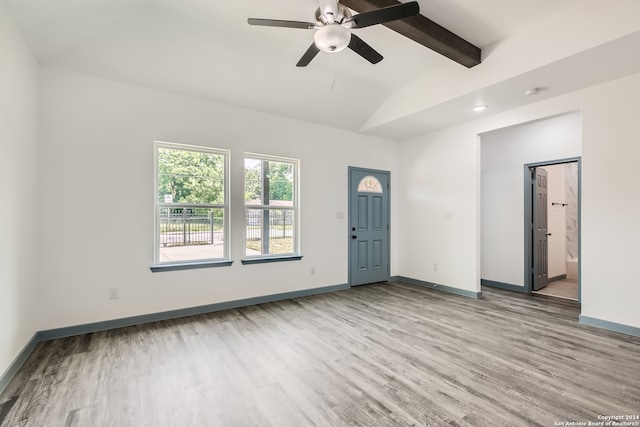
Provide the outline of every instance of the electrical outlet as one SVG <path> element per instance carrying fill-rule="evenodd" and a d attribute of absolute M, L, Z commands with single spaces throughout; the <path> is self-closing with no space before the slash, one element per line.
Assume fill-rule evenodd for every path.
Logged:
<path fill-rule="evenodd" d="M 117 288 L 110 288 L 109 291 L 109 299 L 113 300 L 114 299 L 119 299 L 119 289 Z"/>
<path fill-rule="evenodd" d="M 311 267 L 310 272 L 310 273 L 312 276 L 316 274 L 316 270 L 315 267 Z"/>
<path fill-rule="evenodd" d="M 438 271 L 438 264 L 436 263 L 433 264 L 433 269 L 434 271 Z"/>

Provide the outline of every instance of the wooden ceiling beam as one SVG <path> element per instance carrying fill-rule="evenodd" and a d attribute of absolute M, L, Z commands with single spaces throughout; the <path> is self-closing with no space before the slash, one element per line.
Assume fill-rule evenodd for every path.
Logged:
<path fill-rule="evenodd" d="M 481 60 L 481 49 L 424 16 L 420 14 L 415 16 L 382 24 L 389 28 L 410 39 L 469 68 L 479 64 Z M 340 0 L 341 4 L 359 13 L 367 12 L 384 7 L 400 4 L 398 0 Z"/>

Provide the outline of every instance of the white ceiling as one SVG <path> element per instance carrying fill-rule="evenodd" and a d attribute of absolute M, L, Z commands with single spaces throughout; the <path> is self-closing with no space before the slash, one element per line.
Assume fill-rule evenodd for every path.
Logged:
<path fill-rule="evenodd" d="M 5 3 L 38 59 L 43 64 L 272 113 L 324 125 L 399 139 L 470 118 L 465 102 L 473 103 L 481 93 L 484 99 L 490 99 L 492 87 L 478 87 L 467 93 L 463 103 L 459 97 L 421 110 L 419 115 L 407 114 L 382 126 L 365 129 L 368 121 L 392 94 L 411 83 L 453 66 L 451 61 L 382 26 L 377 26 L 356 30 L 358 35 L 384 56 L 382 63 L 373 66 L 349 50 L 334 54 L 320 53 L 307 68 L 296 68 L 295 64 L 313 40 L 313 31 L 284 28 L 254 27 L 245 23 L 248 17 L 312 21 L 317 0 L 179 0 L 0 0 Z M 527 28 L 532 27 L 567 8 L 574 6 L 582 0 L 420 0 L 421 13 L 487 51 Z M 520 99 L 501 102 L 511 108 L 531 100 Z M 575 90 L 575 84 L 557 78 L 553 85 L 566 84 L 569 90 Z M 508 81 L 494 89 L 497 96 L 510 86 Z M 476 68 L 468 69 L 456 64 L 465 73 L 477 73 Z M 563 93 L 563 89 L 555 85 L 549 94 Z M 558 66 L 554 73 L 573 72 Z"/>

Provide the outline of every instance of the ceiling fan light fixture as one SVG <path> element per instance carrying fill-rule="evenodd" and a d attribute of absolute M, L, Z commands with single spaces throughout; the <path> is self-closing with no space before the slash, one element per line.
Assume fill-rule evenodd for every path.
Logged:
<path fill-rule="evenodd" d="M 350 30 L 337 23 L 335 24 L 327 24 L 317 30 L 314 35 L 314 42 L 318 49 L 325 52 L 338 52 L 344 50 L 349 45 L 351 38 Z"/>

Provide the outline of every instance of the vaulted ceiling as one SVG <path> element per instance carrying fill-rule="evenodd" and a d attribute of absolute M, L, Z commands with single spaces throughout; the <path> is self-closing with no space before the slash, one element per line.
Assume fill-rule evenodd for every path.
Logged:
<path fill-rule="evenodd" d="M 235 105 L 329 126 L 396 139 L 400 139 L 477 117 L 470 108 L 477 103 L 490 105 L 486 115 L 542 99 L 523 96 L 524 90 L 542 86 L 541 97 L 549 97 L 623 75 L 640 72 L 640 55 L 623 54 L 621 50 L 638 46 L 640 30 L 628 15 L 640 11 L 636 0 L 617 0 L 615 8 L 610 0 L 419 0 L 421 14 L 482 49 L 482 64 L 469 69 L 381 25 L 354 31 L 385 57 L 374 66 L 349 50 L 333 54 L 320 53 L 307 68 L 294 66 L 313 40 L 313 30 L 248 26 L 248 17 L 312 21 L 318 0 L 246 0 L 226 1 L 200 0 L 3 0 L 41 64 Z M 565 35 L 570 39 L 553 42 L 535 35 L 557 31 L 563 18 L 578 22 L 566 27 L 574 32 Z M 598 18 L 620 23 L 616 27 L 589 31 L 588 20 Z"/>

